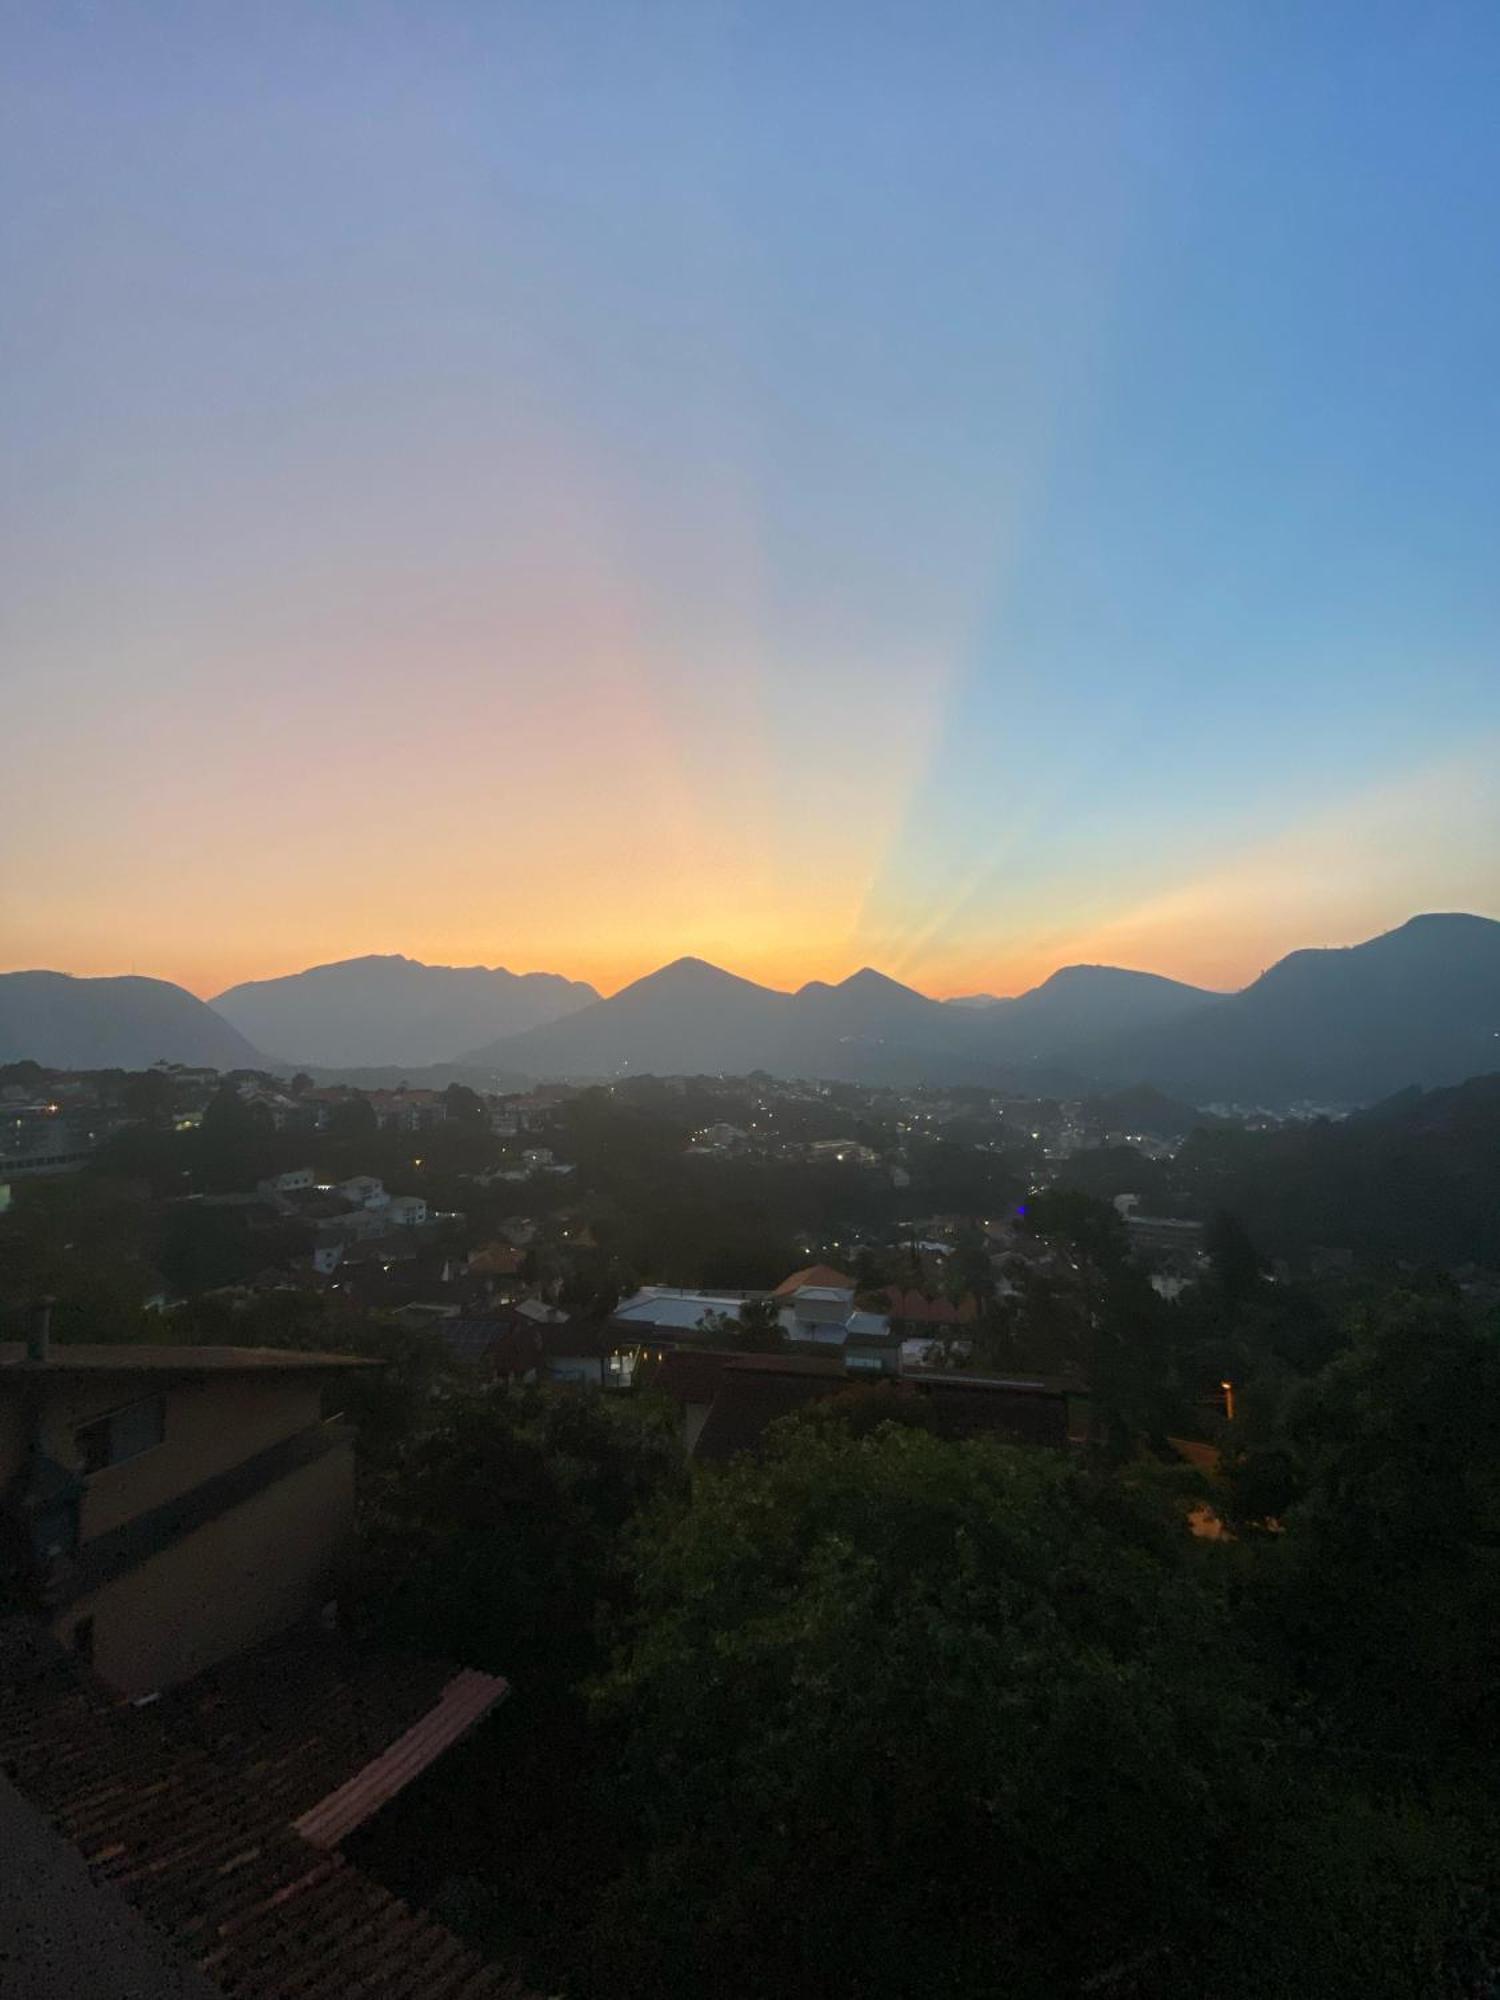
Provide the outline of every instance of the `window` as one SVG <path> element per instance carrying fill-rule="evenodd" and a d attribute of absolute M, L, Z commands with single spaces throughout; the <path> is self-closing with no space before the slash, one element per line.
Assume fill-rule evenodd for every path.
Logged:
<path fill-rule="evenodd" d="M 89 1476 L 138 1456 L 163 1442 L 165 1425 L 165 1402 L 163 1397 L 155 1397 L 118 1409 L 81 1426 L 75 1434 L 81 1470 Z"/>

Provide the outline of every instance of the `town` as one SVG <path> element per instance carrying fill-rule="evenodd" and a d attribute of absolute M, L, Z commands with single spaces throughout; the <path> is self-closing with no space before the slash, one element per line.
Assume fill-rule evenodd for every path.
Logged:
<path fill-rule="evenodd" d="M 524 1333 L 542 1378 L 628 1387 L 643 1359 L 675 1346 L 730 1344 L 747 1303 L 774 1301 L 776 1343 L 886 1374 L 975 1361 L 987 1310 L 1018 1299 L 1028 1277 L 1056 1273 L 1059 1253 L 1027 1223 L 1028 1206 L 1060 1178 L 1109 1195 L 1137 1259 L 1170 1298 L 1203 1266 L 1203 1216 L 1158 1214 L 1169 1165 L 1201 1115 L 1147 1090 L 1086 1102 L 1017 1100 L 978 1090 L 883 1090 L 773 1079 L 642 1079 L 605 1087 L 552 1086 L 488 1097 L 467 1087 L 374 1089 L 161 1066 L 133 1076 L 22 1075 L 0 1085 L 0 1205 L 21 1199 L 16 1221 L 69 1204 L 54 1178 L 87 1168 L 89 1183 L 116 1186 L 135 1233 L 136 1312 L 225 1325 L 260 1301 L 316 1301 L 331 1313 L 365 1311 L 435 1335 L 462 1359 L 500 1365 Z"/>
<path fill-rule="evenodd" d="M 1176 1791 L 1203 1769 L 1187 1716 L 1199 1693 L 1147 1640 L 1158 1614 L 1106 1610 L 1119 1589 L 1200 1593 L 1205 1617 L 1251 1557 L 1272 1619 L 1354 1620 L 1348 1592 L 1329 1592 L 1321 1481 L 1351 1478 L 1367 1417 L 1467 1384 L 1480 1430 L 1455 1444 L 1455 1478 L 1482 1447 L 1500 1259 L 1492 1234 L 1494 1077 L 1337 1119 L 1183 1105 L 1149 1088 L 1060 1102 L 969 1088 L 877 1089 L 767 1076 L 653 1077 L 502 1092 L 355 1085 L 160 1063 L 146 1071 L 67 1073 L 24 1062 L 0 1071 L 0 1299 L 11 1339 L 0 1343 L 0 1754 L 14 1775 L 13 1838 L 50 1883 L 68 1865 L 46 1823 L 82 1843 L 95 1886 L 61 1900 L 48 1951 L 115 1950 L 116 1894 L 147 1918 L 165 1967 L 195 1966 L 229 1993 L 351 1991 L 486 1994 L 679 1990 L 698 1948 L 679 1947 L 639 1845 L 687 1795 L 632 1779 L 633 1759 L 717 1755 L 736 1730 L 739 1675 L 767 1675 L 791 1703 L 806 1647 L 740 1665 L 694 1724 L 684 1682 L 749 1617 L 779 1622 L 788 1559 L 809 1617 L 839 1548 L 878 1575 L 915 1654 L 878 1696 L 885 1743 L 929 1658 L 936 1597 L 957 1588 L 947 1537 L 1058 1536 L 1042 1565 L 1003 1542 L 986 1561 L 1022 1593 L 1005 1617 L 1057 1619 L 1072 1574 L 1091 1563 L 1084 1627 L 1053 1644 L 1047 1674 L 1081 1675 L 1099 1647 L 1182 1711 L 1148 1805 L 1159 1847 L 1139 1882 L 1203 1977 L 1221 1942 L 1173 1885 L 1203 1867 L 1237 1880 L 1238 1823 L 1176 1820 Z M 963 1947 L 1123 1993 L 1158 1991 L 1164 1962 L 1125 1913 L 1033 1933 L 1024 1898 Z M 883 1991 L 864 1938 L 821 1896 L 789 1935 L 752 1953 L 754 1981 L 833 1954 Z M 1288 1656 L 1261 1702 L 1224 1706 L 1211 1764 L 1226 1799 L 1249 1733 L 1281 1730 L 1280 1705 L 1334 1698 Z M 1306 1861 L 1342 1854 L 1338 1804 L 1309 1793 L 1276 1838 Z M 1371 1598 L 1379 1667 L 1360 1667 L 1366 1736 L 1408 1655 Z M 932 1822 L 917 1809 L 856 1905 L 897 1893 Z M 858 1589 L 841 1604 L 838 1667 L 873 1691 Z M 1480 1725 L 1463 1681 L 1445 1709 L 1444 1744 L 1466 1744 Z M 1350 1368 L 1377 1372 L 1377 1404 L 1321 1404 Z M 976 1576 L 965 1645 L 996 1643 L 988 1586 Z M 906 1569 L 896 1526 L 916 1508 L 938 1539 Z M 775 1780 L 824 1798 L 810 1739 Z M 1152 1969 L 1143 1986 L 1097 1979 L 1129 1944 Z M 1274 1815 L 1279 1750 L 1243 1811 Z M 1472 1881 L 1471 1821 L 1453 1827 L 1455 1882 Z M 1035 1713 L 1027 1758 L 1071 1757 Z M 1392 1850 L 1391 1906 L 1425 1890 Z M 592 1886 L 565 1896 L 564 1852 Z M 645 1898 L 650 1922 L 621 1917 L 619 1897 Z M 123 1774 L 152 1772 L 149 1809 Z M 779 1869 L 783 1835 L 753 1833 Z"/>

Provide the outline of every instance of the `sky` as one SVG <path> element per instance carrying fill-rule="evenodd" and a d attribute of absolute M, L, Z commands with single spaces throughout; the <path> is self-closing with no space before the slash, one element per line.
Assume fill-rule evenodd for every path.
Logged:
<path fill-rule="evenodd" d="M 1208 0 L 577 4 L 570 0 L 228 5 L 0 4 L 0 740 L 5 747 L 0 966 L 158 974 L 201 992 L 369 951 L 565 972 L 608 989 L 689 952 L 779 986 L 873 964 L 934 994 L 1019 991 L 1064 962 L 1106 961 L 1234 987 L 1297 945 L 1350 943 L 1430 908 L 1500 913 L 1500 17 L 1492 1 Z"/>

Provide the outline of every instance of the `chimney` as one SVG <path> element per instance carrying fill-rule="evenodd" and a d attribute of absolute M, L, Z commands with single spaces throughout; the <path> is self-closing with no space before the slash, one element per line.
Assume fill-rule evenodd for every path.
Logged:
<path fill-rule="evenodd" d="M 26 1345 L 28 1363 L 41 1364 L 48 1362 L 50 1351 L 50 1327 L 52 1308 L 55 1300 L 50 1296 L 43 1296 L 34 1303 L 31 1312 Z"/>

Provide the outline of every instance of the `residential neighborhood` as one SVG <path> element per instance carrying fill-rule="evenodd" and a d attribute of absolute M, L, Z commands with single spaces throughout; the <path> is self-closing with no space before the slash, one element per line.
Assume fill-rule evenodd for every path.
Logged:
<path fill-rule="evenodd" d="M 1114 1592 L 1146 1588 L 1143 1551 L 1193 1577 L 1197 1555 L 1278 1539 L 1285 1447 L 1254 1443 L 1269 1381 L 1337 1365 L 1353 1313 L 1426 1311 L 1469 1373 L 1484 1365 L 1465 1328 L 1500 1299 L 1493 1260 L 1377 1276 L 1390 1236 L 1317 1176 L 1341 1125 L 1225 1119 L 1137 1093 L 1128 1105 L 750 1077 L 674 1077 L 520 1091 L 406 1088 L 188 1069 L 68 1074 L 22 1064 L 0 1074 L 16 1142 L 0 1206 L 0 1658 L 0 1750 L 15 1778 L 0 1817 L 78 1926 L 58 1928 L 61 1965 L 138 1915 L 164 1968 L 258 2000 L 384 1991 L 523 2000 L 534 1992 L 628 1990 L 643 1936 L 679 1974 L 666 1914 L 620 1929 L 612 1898 L 657 1894 L 617 1842 L 617 1812 L 646 1853 L 662 1796 L 626 1774 L 666 1768 L 692 1690 L 728 1704 L 701 1744 L 706 1757 L 751 1725 L 704 1666 L 743 1624 L 770 1636 L 743 1683 L 781 1682 L 787 1562 L 814 1658 L 818 1619 L 839 1603 L 838 1674 L 882 1686 L 865 1578 L 924 1666 L 884 1687 L 893 1717 L 941 1672 L 943 1620 L 957 1614 L 980 1653 L 1022 1622 L 1066 1638 L 1051 1666 L 1091 1701 L 1097 1649 L 1136 1647 L 1159 1612 L 1115 1622 Z M 690 1636 L 705 1587 L 728 1593 L 713 1639 Z M 984 1544 L 1007 1609 L 961 1551 Z M 587 1852 L 594 1886 L 580 1888 L 558 1858 Z M 1021 1521 L 1049 1550 L 1041 1561 L 1007 1540 Z M 1407 1226 L 1441 1231 L 1443 1208 L 1414 1206 Z M 858 1733 L 858 1702 L 816 1726 Z M 1202 1694 L 1153 1665 L 1188 1709 Z M 1228 1203 L 1270 1228 L 1258 1246 Z"/>

